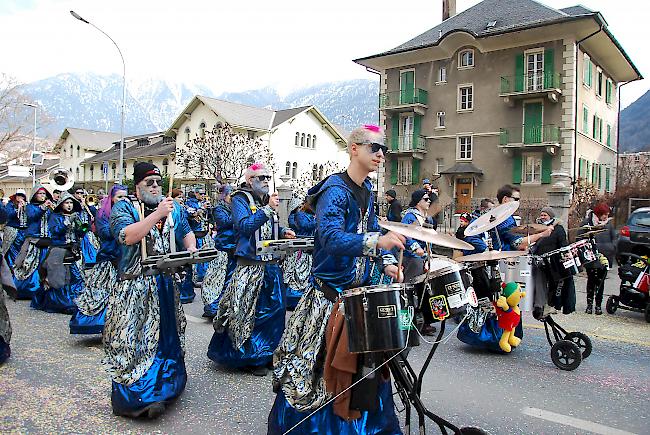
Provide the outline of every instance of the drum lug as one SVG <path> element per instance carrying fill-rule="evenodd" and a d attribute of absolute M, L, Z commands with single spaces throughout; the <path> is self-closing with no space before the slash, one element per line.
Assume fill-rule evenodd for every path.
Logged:
<path fill-rule="evenodd" d="M 368 312 L 368 302 L 366 297 L 364 293 L 362 302 L 364 309 L 364 311 Z"/>

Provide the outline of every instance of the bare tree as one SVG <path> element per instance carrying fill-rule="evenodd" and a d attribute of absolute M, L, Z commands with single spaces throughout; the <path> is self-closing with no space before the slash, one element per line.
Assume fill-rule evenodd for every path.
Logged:
<path fill-rule="evenodd" d="M 274 173 L 275 169 L 275 162 L 267 141 L 252 138 L 245 134 L 236 131 L 227 123 L 223 125 L 218 124 L 212 131 L 205 131 L 204 137 L 197 136 L 192 140 L 186 142 L 182 148 L 176 151 L 176 163 L 179 173 L 198 179 L 214 180 L 219 183 L 236 183 L 243 175 L 246 168 L 255 161 L 264 162 Z"/>
<path fill-rule="evenodd" d="M 337 162 L 332 161 L 328 161 L 324 163 L 311 163 L 307 165 L 312 170 L 303 172 L 298 178 L 290 181 L 293 192 L 293 196 L 304 198 L 310 188 L 328 176 L 333 174 L 342 170 L 339 166 Z"/>

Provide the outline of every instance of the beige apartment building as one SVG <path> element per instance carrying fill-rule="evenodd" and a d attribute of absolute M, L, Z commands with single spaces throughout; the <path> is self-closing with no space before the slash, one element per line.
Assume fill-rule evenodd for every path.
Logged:
<path fill-rule="evenodd" d="M 574 180 L 581 176 L 604 192 L 615 189 L 619 101 L 618 94 L 620 85 L 643 77 L 607 27 L 607 23 L 601 14 L 580 6 L 557 10 L 532 0 L 486 0 L 456 15 L 454 0 L 445 0 L 449 17 L 436 27 L 391 50 L 354 61 L 380 74 L 379 109 L 390 149 L 379 192 L 395 187 L 399 195 L 406 196 L 420 185 L 423 178 L 436 180 L 443 202 L 454 202 L 458 210 L 468 209 L 481 197 L 494 197 L 499 186 L 508 183 L 519 185 L 525 198 L 545 198 L 553 172 L 564 172 Z"/>

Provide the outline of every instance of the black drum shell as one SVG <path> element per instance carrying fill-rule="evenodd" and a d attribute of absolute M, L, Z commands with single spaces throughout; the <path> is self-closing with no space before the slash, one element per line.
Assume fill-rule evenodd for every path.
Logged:
<path fill-rule="evenodd" d="M 571 252 L 571 247 L 569 246 L 556 250 L 544 255 L 544 266 L 553 281 L 558 282 L 570 278 L 570 277 L 579 273 L 579 271 Z"/>
<path fill-rule="evenodd" d="M 349 351 L 355 353 L 377 352 L 395 350 L 419 345 L 419 337 L 414 325 L 415 297 L 413 287 L 405 284 L 393 284 L 364 287 L 348 290 L 343 293 L 343 303 L 348 335 Z M 409 320 L 403 317 L 406 309 L 407 317 L 410 306 L 412 317 L 410 325 L 410 331 L 403 326 L 402 322 Z M 364 294 L 367 302 L 367 311 L 364 307 Z"/>
<path fill-rule="evenodd" d="M 468 281 L 468 278 L 463 279 L 464 271 L 452 267 L 430 272 L 427 284 L 431 293 L 425 291 L 425 299 L 422 305 L 422 309 L 432 309 L 429 300 L 433 297 L 441 295 L 445 297 L 449 311 L 449 317 L 466 312 L 466 287 L 464 281 Z"/>

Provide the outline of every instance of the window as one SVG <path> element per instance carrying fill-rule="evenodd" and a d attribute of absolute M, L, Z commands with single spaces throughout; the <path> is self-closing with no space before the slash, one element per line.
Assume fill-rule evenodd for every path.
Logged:
<path fill-rule="evenodd" d="M 286 176 L 290 176 L 291 174 L 291 162 L 287 161 L 285 167 L 285 174 Z"/>
<path fill-rule="evenodd" d="M 206 126 L 205 122 L 201 122 L 199 126 L 199 134 L 201 139 L 204 139 L 205 137 L 205 130 Z"/>
<path fill-rule="evenodd" d="M 592 83 L 592 71 L 593 65 L 591 61 L 589 56 L 585 53 L 583 57 L 583 84 L 587 86 L 587 87 L 591 87 Z"/>
<path fill-rule="evenodd" d="M 111 166 L 112 172 L 112 179 L 116 179 L 117 177 L 116 163 L 114 161 Z"/>
<path fill-rule="evenodd" d="M 169 163 L 167 158 L 165 158 L 162 163 L 163 167 L 163 175 L 167 175 L 168 173 L 168 165 Z"/>
<path fill-rule="evenodd" d="M 316 135 L 313 135 L 312 138 L 312 149 L 315 149 L 316 147 Z"/>
<path fill-rule="evenodd" d="M 79 180 L 80 178 L 79 179 L 80 175 L 80 170 L 78 166 L 76 169 L 76 180 Z"/>
<path fill-rule="evenodd" d="M 247 135 L 248 139 L 254 140 L 256 136 L 256 133 L 253 131 L 249 131 L 251 130 L 247 131 Z"/>
<path fill-rule="evenodd" d="M 297 162 L 293 162 L 292 169 L 292 178 L 296 179 L 298 174 L 297 171 Z"/>
<path fill-rule="evenodd" d="M 62 150 L 62 154 L 65 159 L 67 153 L 67 149 L 63 147 Z"/>
<path fill-rule="evenodd" d="M 318 174 L 319 180 L 322 180 L 324 176 L 324 169 L 323 165 L 320 165 L 319 168 Z"/>
<path fill-rule="evenodd" d="M 73 153 L 74 151 L 73 144 L 70 144 L 70 157 L 72 158 L 74 156 Z"/>
<path fill-rule="evenodd" d="M 611 147 L 612 145 L 612 137 L 611 133 L 612 133 L 610 124 L 607 124 L 606 133 L 606 142 L 607 146 Z"/>
<path fill-rule="evenodd" d="M 305 135 L 306 134 L 302 133 L 301 138 L 300 146 L 303 147 L 305 146 Z"/>
<path fill-rule="evenodd" d="M 311 148 L 311 134 L 308 134 L 307 137 L 306 146 L 307 148 Z"/>
<path fill-rule="evenodd" d="M 437 128 L 445 128 L 445 112 L 443 111 L 441 111 L 437 113 Z"/>
<path fill-rule="evenodd" d="M 606 85 L 606 101 L 607 105 L 612 103 L 613 89 L 613 84 L 612 80 L 608 79 L 607 78 Z"/>
<path fill-rule="evenodd" d="M 602 119 L 595 115 L 593 117 L 593 128 L 592 135 L 593 139 L 597 140 L 601 142 L 602 142 Z"/>
<path fill-rule="evenodd" d="M 583 133 L 588 134 L 589 132 L 589 112 L 587 107 L 583 105 L 583 127 L 582 129 Z"/>
<path fill-rule="evenodd" d="M 474 67 L 474 49 L 467 49 L 459 52 L 458 59 L 458 68 L 469 68 Z"/>
<path fill-rule="evenodd" d="M 299 146 L 300 135 L 299 132 L 296 132 L 295 136 L 295 140 L 294 144 L 295 146 Z"/>
<path fill-rule="evenodd" d="M 447 72 L 446 67 L 440 67 L 438 73 L 438 83 L 446 83 L 447 79 Z"/>
<path fill-rule="evenodd" d="M 436 161 L 436 174 L 440 174 L 444 167 L 444 160 L 441 158 L 437 158 Z"/>
<path fill-rule="evenodd" d="M 397 178 L 398 184 L 405 184 L 409 185 L 412 184 L 412 160 L 409 158 L 399 158 L 398 161 L 397 170 L 398 176 Z"/>
<path fill-rule="evenodd" d="M 92 181 L 94 178 L 94 165 L 90 165 L 90 180 Z"/>
<path fill-rule="evenodd" d="M 541 184 L 541 179 L 542 159 L 540 154 L 534 153 L 536 154 L 523 154 L 522 157 L 524 168 L 524 176 L 523 183 L 534 183 Z"/>
<path fill-rule="evenodd" d="M 318 166 L 315 164 L 314 163 L 312 170 L 312 180 L 314 181 L 318 181 Z"/>
<path fill-rule="evenodd" d="M 532 91 L 544 89 L 544 50 L 537 50 L 526 53 L 526 82 L 527 90 Z"/>
<path fill-rule="evenodd" d="M 186 143 L 190 141 L 190 134 L 191 132 L 189 127 L 186 127 L 185 131 L 184 129 Z"/>
<path fill-rule="evenodd" d="M 459 136 L 457 143 L 457 160 L 472 160 L 472 136 Z"/>
<path fill-rule="evenodd" d="M 458 92 L 458 111 L 469 111 L 473 110 L 473 85 L 459 85 Z"/>
<path fill-rule="evenodd" d="M 596 92 L 598 97 L 602 97 L 603 93 L 603 74 L 602 72 L 599 68 L 597 71 L 597 75 Z"/>
<path fill-rule="evenodd" d="M 77 157 L 81 157 L 81 152 L 79 144 L 77 147 Z"/>

